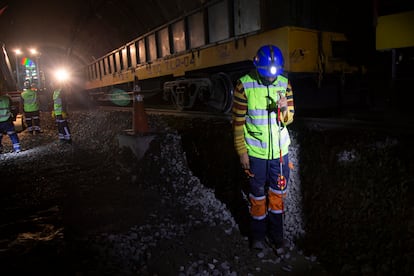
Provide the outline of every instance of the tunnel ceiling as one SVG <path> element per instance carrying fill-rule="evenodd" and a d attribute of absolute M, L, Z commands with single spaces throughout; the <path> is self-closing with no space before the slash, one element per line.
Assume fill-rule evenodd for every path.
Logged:
<path fill-rule="evenodd" d="M 155 28 L 204 5 L 215 0 L 67 0 L 61 1 L 39 0 L 35 1 L 21 0 L 0 0 L 0 42 L 4 43 L 10 54 L 14 48 L 19 47 L 23 49 L 30 47 L 37 47 L 42 54 L 42 63 L 49 64 L 70 63 L 78 67 L 86 64 L 114 49 Z M 407 0 L 371 0 L 379 6 L 387 8 L 399 6 Z M 326 0 L 317 0 L 319 4 Z M 295 1 L 298 7 L 301 1 Z"/>
<path fill-rule="evenodd" d="M 164 24 L 211 1 L 207 0 L 176 0 L 172 1 L 158 0 L 72 0 L 58 1 L 40 0 L 36 1 L 18 0 L 0 1 L 0 41 L 6 45 L 10 56 L 14 48 L 21 48 L 36 47 L 41 51 L 43 62 L 62 63 L 67 63 L 69 58 L 72 65 L 81 66 L 104 54 L 141 35 L 160 25 Z"/>

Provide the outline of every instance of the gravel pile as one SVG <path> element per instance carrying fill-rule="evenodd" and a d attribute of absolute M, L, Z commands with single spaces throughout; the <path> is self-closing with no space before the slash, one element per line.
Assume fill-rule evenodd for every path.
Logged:
<path fill-rule="evenodd" d="M 73 136 L 73 145 L 59 144 L 53 120 L 46 114 L 42 114 L 42 126 L 44 131 L 41 135 L 33 136 L 24 132 L 19 134 L 24 151 L 18 154 L 6 153 L 1 156 L 2 170 L 8 166 L 20 169 L 24 173 L 19 180 L 28 191 L 14 194 L 13 199 L 3 203 L 23 209 L 37 208 L 51 202 L 53 207 L 42 210 L 42 214 L 48 214 L 57 220 L 47 230 L 43 228 L 34 236 L 47 236 L 48 245 L 57 256 L 52 257 L 73 273 L 116 275 L 273 275 L 284 270 L 305 271 L 322 271 L 315 257 L 305 257 L 294 249 L 294 241 L 304 233 L 300 205 L 295 206 L 301 197 L 299 176 L 293 174 L 291 185 L 292 192 L 286 202 L 289 214 L 286 220 L 286 238 L 292 242 L 291 251 L 282 259 L 276 256 L 270 247 L 259 253 L 250 250 L 247 237 L 241 234 L 238 225 L 226 204 L 217 199 L 214 189 L 205 187 L 190 169 L 182 144 L 181 135 L 162 118 L 150 116 L 149 124 L 156 137 L 145 157 L 138 161 L 126 148 L 118 148 L 117 135 L 130 128 L 131 124 L 130 114 L 119 112 L 104 113 L 100 112 L 73 112 L 69 118 Z M 27 239 L 19 244 L 14 240 L 14 248 L 28 246 L 26 253 L 32 258 L 37 253 L 37 247 L 27 243 Z M 33 171 L 32 176 L 26 172 L 29 165 Z M 297 151 L 293 149 L 292 160 L 296 159 Z M 21 261 L 13 260 L 18 265 L 22 265 Z M 97 222 L 100 217 L 104 222 Z"/>
<path fill-rule="evenodd" d="M 413 148 L 408 137 L 369 132 L 308 130 L 293 126 L 290 159 L 294 164 L 286 203 L 285 236 L 291 243 L 290 251 L 282 258 L 277 257 L 270 247 L 259 253 L 250 250 L 246 232 L 246 225 L 241 218 L 246 215 L 247 203 L 243 198 L 238 162 L 232 159 L 231 127 L 213 122 L 197 122 L 179 127 L 177 118 L 149 116 L 149 124 L 155 138 L 145 156 L 138 161 L 128 149 L 118 147 L 117 135 L 132 127 L 130 113 L 80 111 L 70 114 L 70 125 L 73 135 L 73 145 L 59 144 L 53 120 L 46 113 L 42 114 L 43 134 L 32 136 L 24 132 L 19 134 L 24 151 L 18 154 L 9 152 L 0 155 L 2 178 L 0 206 L 5 211 L 1 214 L 0 264 L 13 272 L 71 275 L 268 275 L 409 275 L 413 270 L 413 225 L 412 190 L 414 164 L 412 160 Z M 3 137 L 5 149 L 12 149 L 8 137 Z"/>

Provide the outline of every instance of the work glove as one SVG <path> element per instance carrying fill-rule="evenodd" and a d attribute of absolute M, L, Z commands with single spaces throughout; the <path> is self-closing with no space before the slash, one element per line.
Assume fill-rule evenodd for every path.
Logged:
<path fill-rule="evenodd" d="M 280 98 L 278 102 L 278 105 L 282 112 L 285 112 L 286 111 L 288 107 L 287 102 L 287 98 L 284 96 L 280 97 Z"/>
<path fill-rule="evenodd" d="M 55 112 L 53 110 L 51 113 L 52 118 L 55 118 Z"/>
<path fill-rule="evenodd" d="M 254 174 L 250 171 L 250 167 L 249 158 L 247 153 L 242 153 L 240 156 L 240 163 L 242 167 L 244 170 L 245 174 L 249 177 L 254 177 Z"/>

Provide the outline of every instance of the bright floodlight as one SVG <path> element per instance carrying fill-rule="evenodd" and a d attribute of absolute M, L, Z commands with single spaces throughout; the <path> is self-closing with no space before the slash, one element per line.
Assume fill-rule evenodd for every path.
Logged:
<path fill-rule="evenodd" d="M 32 55 L 37 55 L 38 53 L 38 52 L 35 48 L 32 48 L 30 49 L 29 50 Z"/>
<path fill-rule="evenodd" d="M 62 69 L 58 69 L 55 73 L 55 77 L 57 81 L 63 82 L 68 80 L 70 76 L 69 77 L 69 73 L 66 69 L 60 68 Z"/>

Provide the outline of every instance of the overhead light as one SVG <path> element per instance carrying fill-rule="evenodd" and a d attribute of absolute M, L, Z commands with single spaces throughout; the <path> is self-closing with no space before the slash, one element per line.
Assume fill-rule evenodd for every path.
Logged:
<path fill-rule="evenodd" d="M 70 76 L 70 75 L 67 69 L 63 68 L 60 68 L 56 70 L 54 76 L 55 74 L 55 79 L 60 82 L 64 82 L 69 80 Z"/>

